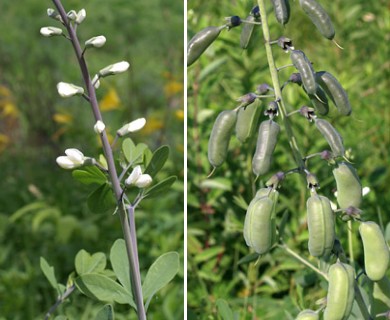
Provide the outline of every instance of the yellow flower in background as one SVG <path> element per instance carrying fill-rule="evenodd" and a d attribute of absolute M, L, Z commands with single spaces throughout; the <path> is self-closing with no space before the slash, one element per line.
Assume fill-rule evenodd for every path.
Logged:
<path fill-rule="evenodd" d="M 19 114 L 19 111 L 14 103 L 10 102 L 7 102 L 0 104 L 1 113 L 0 116 L 3 118 L 9 117 L 10 118 L 17 118 Z"/>
<path fill-rule="evenodd" d="M 56 113 L 53 115 L 53 119 L 56 123 L 63 124 L 69 124 L 73 122 L 73 116 L 69 114 L 58 112 L 60 113 Z"/>
<path fill-rule="evenodd" d="M 10 140 L 8 136 L 4 134 L 1 134 L 0 132 L 0 153 L 1 153 L 6 149 L 10 142 Z"/>
<path fill-rule="evenodd" d="M 157 131 L 163 128 L 164 126 L 163 117 L 160 115 L 150 115 L 152 116 L 147 116 L 147 121 L 145 126 L 142 130 L 142 133 L 146 135 Z"/>
<path fill-rule="evenodd" d="M 101 111 L 106 112 L 104 111 L 109 111 L 121 108 L 121 104 L 120 106 L 121 101 L 115 89 L 116 88 L 110 87 L 106 95 L 103 97 L 99 103 Z"/>
<path fill-rule="evenodd" d="M 182 93 L 183 91 L 183 84 L 180 82 L 174 80 L 170 80 L 164 87 L 164 92 L 167 97 L 170 97 L 179 93 Z"/>
<path fill-rule="evenodd" d="M 182 109 L 177 110 L 175 111 L 175 115 L 178 120 L 183 121 L 184 119 L 184 110 Z"/>
<path fill-rule="evenodd" d="M 11 91 L 6 86 L 0 85 L 0 96 L 3 97 L 10 97 L 11 95 Z"/>

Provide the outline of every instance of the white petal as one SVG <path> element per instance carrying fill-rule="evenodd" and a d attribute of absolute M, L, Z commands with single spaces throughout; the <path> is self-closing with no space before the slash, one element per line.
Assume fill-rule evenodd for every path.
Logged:
<path fill-rule="evenodd" d="M 61 35 L 63 31 L 62 30 L 62 29 L 54 27 L 42 27 L 40 30 L 41 35 L 46 36 L 44 37 L 49 37 L 54 36 Z"/>
<path fill-rule="evenodd" d="M 139 188 L 144 188 L 148 186 L 152 183 L 152 179 L 150 175 L 146 174 L 142 174 L 136 182 L 135 185 Z"/>
<path fill-rule="evenodd" d="M 370 188 L 368 187 L 363 187 L 362 191 L 362 195 L 364 196 L 368 194 L 370 192 Z"/>
<path fill-rule="evenodd" d="M 100 76 L 96 74 L 93 78 L 92 81 L 92 83 L 96 90 L 97 89 L 98 89 L 100 85 L 99 77 Z"/>
<path fill-rule="evenodd" d="M 129 186 L 130 185 L 132 185 L 136 183 L 141 175 L 142 175 L 141 167 L 139 165 L 135 167 L 127 179 L 125 180 L 125 184 Z"/>
<path fill-rule="evenodd" d="M 100 76 L 103 77 L 110 75 L 112 75 L 124 72 L 128 69 L 130 65 L 128 62 L 124 61 L 122 61 L 106 67 L 100 70 L 99 73 Z"/>
<path fill-rule="evenodd" d="M 57 88 L 58 92 L 61 97 L 70 97 L 75 95 L 82 94 L 84 93 L 84 89 L 81 87 L 76 86 L 72 84 L 63 82 L 61 82 L 57 84 Z"/>
<path fill-rule="evenodd" d="M 138 119 L 133 121 L 128 124 L 128 129 L 127 127 L 128 132 L 135 132 L 140 130 L 144 127 L 146 123 L 146 119 L 144 118 L 140 118 Z"/>
<path fill-rule="evenodd" d="M 96 36 L 98 37 L 94 37 L 86 41 L 85 44 L 86 47 L 96 47 L 98 48 L 103 46 L 106 42 L 106 38 L 103 36 Z"/>
<path fill-rule="evenodd" d="M 64 169 L 72 169 L 76 167 L 78 167 L 79 166 L 72 161 L 66 156 L 59 156 L 61 157 L 57 157 L 56 161 L 59 166 Z"/>
<path fill-rule="evenodd" d="M 65 150 L 65 153 L 67 156 L 73 163 L 81 165 L 84 163 L 84 156 L 82 152 L 77 149 L 73 148 L 70 148 Z"/>
<path fill-rule="evenodd" d="M 94 130 L 95 132 L 100 134 L 101 133 L 105 130 L 105 124 L 100 120 L 98 120 L 94 126 Z"/>
<path fill-rule="evenodd" d="M 81 9 L 77 14 L 77 17 L 75 22 L 78 24 L 81 24 L 86 17 L 86 11 L 85 9 Z"/>

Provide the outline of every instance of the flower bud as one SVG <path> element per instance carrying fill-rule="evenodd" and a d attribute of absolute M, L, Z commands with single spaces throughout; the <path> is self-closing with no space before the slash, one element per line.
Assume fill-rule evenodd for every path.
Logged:
<path fill-rule="evenodd" d="M 70 97 L 76 95 L 81 95 L 84 93 L 84 89 L 82 87 L 76 86 L 70 83 L 61 82 L 57 84 L 57 89 L 60 96 L 66 98 L 66 97 Z"/>
<path fill-rule="evenodd" d="M 69 19 L 70 20 L 75 21 L 77 18 L 77 14 L 75 10 L 72 10 L 68 12 L 67 15 Z"/>
<path fill-rule="evenodd" d="M 105 124 L 100 120 L 98 120 L 94 126 L 94 131 L 99 134 L 101 134 L 105 129 Z"/>
<path fill-rule="evenodd" d="M 62 29 L 50 26 L 48 27 L 42 27 L 40 30 L 41 35 L 45 36 L 46 37 L 57 36 L 62 35 L 63 32 Z"/>
<path fill-rule="evenodd" d="M 58 12 L 51 8 L 48 8 L 47 11 L 47 16 L 51 18 L 59 21 L 62 22 L 62 19 Z"/>
<path fill-rule="evenodd" d="M 92 82 L 92 84 L 96 90 L 97 89 L 100 87 L 99 75 L 97 74 L 93 77 Z"/>
<path fill-rule="evenodd" d="M 65 169 L 73 169 L 82 166 L 84 163 L 86 158 L 84 156 L 82 152 L 77 149 L 73 148 L 69 148 L 71 149 L 66 149 L 65 152 L 66 156 L 63 156 L 57 157 L 56 161 L 59 166 Z"/>
<path fill-rule="evenodd" d="M 121 61 L 121 62 L 116 63 L 108 66 L 104 68 L 99 71 L 99 75 L 100 77 L 104 77 L 121 73 L 127 71 L 130 65 L 129 63 L 125 61 Z"/>
<path fill-rule="evenodd" d="M 133 170 L 129 176 L 125 181 L 126 186 L 129 186 L 134 185 L 139 188 L 144 188 L 148 186 L 152 183 L 152 179 L 150 175 L 146 174 L 142 174 L 141 168 L 138 164 Z"/>
<path fill-rule="evenodd" d="M 94 47 L 99 48 L 103 46 L 106 42 L 106 38 L 103 36 L 96 36 L 98 37 L 94 37 L 86 41 L 85 44 L 86 47 Z"/>
<path fill-rule="evenodd" d="M 117 129 L 117 134 L 120 138 L 121 137 L 129 133 L 132 133 L 140 130 L 144 127 L 146 123 L 146 119 L 144 118 L 139 118 L 125 125 L 118 130 Z"/>
<path fill-rule="evenodd" d="M 86 17 L 86 11 L 85 9 L 81 9 L 77 14 L 77 17 L 75 21 L 76 24 L 81 24 L 84 20 Z"/>

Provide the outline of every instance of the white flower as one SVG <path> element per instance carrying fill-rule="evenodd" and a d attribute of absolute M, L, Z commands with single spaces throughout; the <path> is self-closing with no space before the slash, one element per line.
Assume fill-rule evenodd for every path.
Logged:
<path fill-rule="evenodd" d="M 84 20 L 86 17 L 86 11 L 85 9 L 81 9 L 77 14 L 77 17 L 75 21 L 76 24 L 81 24 Z"/>
<path fill-rule="evenodd" d="M 98 48 L 103 46 L 106 42 L 106 38 L 103 36 L 96 36 L 98 37 L 94 37 L 86 41 L 85 44 L 86 47 L 94 47 Z"/>
<path fill-rule="evenodd" d="M 42 27 L 40 30 L 41 35 L 48 37 L 62 35 L 63 32 L 62 29 L 50 26 L 48 27 Z"/>
<path fill-rule="evenodd" d="M 130 65 L 129 63 L 125 61 L 121 61 L 121 62 L 116 63 L 108 66 L 104 68 L 99 71 L 99 76 L 102 77 L 118 74 L 124 72 L 128 69 Z"/>
<path fill-rule="evenodd" d="M 142 174 L 141 168 L 138 164 L 133 170 L 129 176 L 125 181 L 126 186 L 129 186 L 134 185 L 139 188 L 144 188 L 151 184 L 152 183 L 152 179 L 150 175 L 148 174 Z"/>
<path fill-rule="evenodd" d="M 105 124 L 100 120 L 98 120 L 94 126 L 94 131 L 99 134 L 101 134 L 105 129 Z"/>
<path fill-rule="evenodd" d="M 73 169 L 79 167 L 83 165 L 86 159 L 83 154 L 82 152 L 77 149 L 73 148 L 69 148 L 71 149 L 66 149 L 65 152 L 66 156 L 63 156 L 57 157 L 56 161 L 59 166 L 65 169 Z"/>
<path fill-rule="evenodd" d="M 100 86 L 99 75 L 96 74 L 93 78 L 92 81 L 92 85 L 96 88 L 94 89 L 98 89 Z"/>
<path fill-rule="evenodd" d="M 75 21 L 77 18 L 77 14 L 75 10 L 72 10 L 68 12 L 67 15 L 69 19 Z"/>
<path fill-rule="evenodd" d="M 129 133 L 132 133 L 140 130 L 144 127 L 146 123 L 146 119 L 144 118 L 139 118 L 125 125 L 118 130 L 117 129 L 117 134 L 120 138 L 121 137 Z"/>
<path fill-rule="evenodd" d="M 61 82 L 57 84 L 57 89 L 60 96 L 66 98 L 66 97 L 70 97 L 76 95 L 81 95 L 84 93 L 84 89 L 82 87 L 76 86 L 70 83 Z"/>

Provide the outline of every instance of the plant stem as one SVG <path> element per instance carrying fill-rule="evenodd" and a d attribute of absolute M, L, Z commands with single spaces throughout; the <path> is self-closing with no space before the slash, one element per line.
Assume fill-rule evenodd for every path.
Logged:
<path fill-rule="evenodd" d="M 119 215 L 127 251 L 130 269 L 130 277 L 132 284 L 132 289 L 137 308 L 138 319 L 142 320 L 146 319 L 145 306 L 144 308 L 138 254 L 136 236 L 136 231 L 134 217 L 134 208 L 130 207 L 126 212 L 121 203 L 122 189 L 117 173 L 114 159 L 111 147 L 105 129 L 100 135 L 104 153 L 107 161 L 108 172 L 112 186 L 119 208 Z M 80 67 L 83 78 L 88 94 L 89 100 L 95 120 L 95 121 L 102 120 L 102 118 L 97 99 L 96 92 L 91 80 L 86 62 L 75 29 L 68 20 L 66 12 L 60 0 L 52 0 L 58 11 L 67 29 Z"/>
<path fill-rule="evenodd" d="M 53 312 L 57 309 L 60 304 L 64 302 L 67 297 L 72 294 L 75 288 L 75 285 L 71 285 L 73 286 L 68 287 L 62 295 L 58 297 L 58 298 L 55 304 L 52 306 L 50 308 L 46 314 L 44 319 L 47 320 L 48 320 Z"/>
<path fill-rule="evenodd" d="M 303 158 L 299 150 L 296 139 L 293 133 L 291 124 L 287 116 L 287 111 L 284 104 L 277 70 L 273 56 L 272 50 L 266 10 L 264 0 L 258 0 L 258 5 L 259 5 L 262 24 L 263 35 L 265 43 L 264 42 L 269 67 L 274 90 L 275 94 L 275 98 L 279 106 L 280 116 L 283 122 L 286 133 L 290 146 L 292 150 L 295 161 L 301 172 L 305 168 L 304 163 L 302 159 Z"/>

